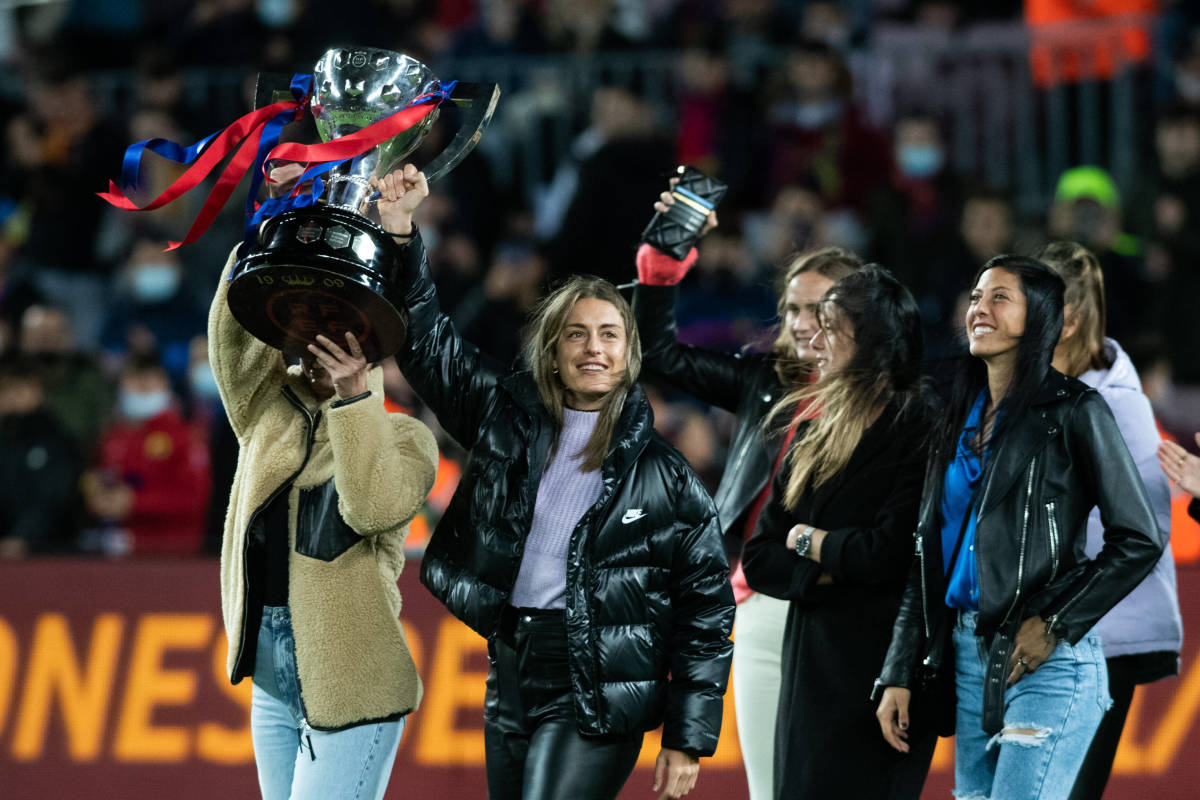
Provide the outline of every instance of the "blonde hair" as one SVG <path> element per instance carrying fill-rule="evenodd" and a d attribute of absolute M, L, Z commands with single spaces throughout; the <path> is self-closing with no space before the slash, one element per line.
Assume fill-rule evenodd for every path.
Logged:
<path fill-rule="evenodd" d="M 1067 374 L 1074 377 L 1093 369 L 1106 369 L 1112 366 L 1105 347 L 1106 311 L 1105 289 L 1102 269 L 1096 256 L 1080 244 L 1070 241 L 1056 241 L 1045 246 L 1037 257 L 1065 282 L 1064 302 L 1070 316 L 1078 324 L 1072 336 L 1062 336 L 1059 341 Z"/>
<path fill-rule="evenodd" d="M 556 454 L 564 416 L 563 412 L 565 387 L 557 370 L 557 347 L 569 315 L 575 304 L 584 299 L 598 299 L 612 304 L 621 316 L 626 338 L 626 368 L 618 383 L 604 399 L 596 425 L 587 443 L 579 453 L 585 458 L 581 468 L 585 473 L 599 469 L 608 453 L 612 436 L 628 395 L 640 373 L 642 358 L 639 334 L 630 305 L 612 283 L 596 277 L 575 275 L 538 303 L 532 313 L 529 332 L 524 351 L 540 396 L 554 424 L 554 439 L 550 458 Z"/>
<path fill-rule="evenodd" d="M 864 262 L 855 254 L 842 248 L 832 246 L 808 252 L 794 254 L 784 261 L 778 273 L 777 284 L 777 312 L 781 321 L 772 349 L 776 358 L 775 365 L 776 374 L 786 387 L 806 383 L 812 368 L 796 359 L 795 346 L 788 331 L 782 321 L 785 315 L 787 287 L 795 277 L 803 273 L 813 271 L 835 282 L 862 268 Z"/>

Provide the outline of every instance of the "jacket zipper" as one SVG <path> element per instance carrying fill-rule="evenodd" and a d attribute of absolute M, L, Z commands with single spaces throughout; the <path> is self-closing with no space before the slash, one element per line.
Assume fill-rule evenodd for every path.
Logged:
<path fill-rule="evenodd" d="M 1059 563 L 1058 540 L 1058 533 L 1055 512 L 1055 502 L 1051 501 L 1045 504 L 1048 516 L 1049 538 L 1051 557 L 1051 570 L 1049 581 L 1053 581 L 1057 573 Z"/>
<path fill-rule="evenodd" d="M 310 457 L 315 435 L 315 430 L 320 417 L 320 412 L 313 416 L 289 387 L 285 386 L 282 391 L 289 401 L 304 414 L 308 428 L 306 439 L 306 449 L 304 458 L 301 464 L 293 474 L 270 494 L 267 498 L 252 514 L 246 526 L 247 535 L 258 516 L 281 492 L 287 490 L 304 469 Z M 233 667 L 233 675 L 239 674 L 246 636 L 248 606 L 246 601 L 249 593 L 249 580 L 246 562 L 250 536 L 244 536 L 242 555 L 243 573 L 242 587 L 243 608 L 241 634 Z"/>
<path fill-rule="evenodd" d="M 1036 455 L 1028 468 L 1025 506 L 1023 516 L 1016 588 L 1013 601 L 1005 615 L 1001 624 L 1002 625 L 1008 622 L 1020 599 L 1023 586 L 1024 563 L 1027 539 L 1033 479 L 1037 461 Z"/>
<path fill-rule="evenodd" d="M 312 743 L 311 736 L 312 728 L 307 720 L 306 716 L 302 716 L 302 724 L 301 729 L 297 731 L 299 742 L 299 748 L 302 752 L 306 741 L 311 762 L 316 760 L 315 753 Z"/>
<path fill-rule="evenodd" d="M 920 535 L 920 528 L 913 534 L 916 541 L 915 548 L 920 562 L 922 609 L 922 616 L 924 629 L 926 640 L 931 638 L 930 631 L 927 592 L 927 587 L 926 564 L 923 541 Z"/>
<path fill-rule="evenodd" d="M 1081 597 L 1086 594 L 1103 573 L 1104 569 L 1101 567 L 1092 575 L 1084 585 L 1059 611 L 1054 614 L 1046 621 L 1045 628 L 1047 634 L 1058 636 L 1052 631 L 1058 622 Z"/>

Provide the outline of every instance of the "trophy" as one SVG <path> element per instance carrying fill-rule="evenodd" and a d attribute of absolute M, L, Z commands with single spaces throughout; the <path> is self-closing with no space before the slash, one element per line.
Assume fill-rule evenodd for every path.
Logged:
<path fill-rule="evenodd" d="M 301 356 L 319 333 L 340 344 L 349 330 L 358 339 L 369 363 L 398 351 L 406 336 L 406 315 L 392 303 L 399 252 L 390 235 L 365 216 L 372 198 L 369 177 L 381 177 L 401 166 L 433 126 L 440 111 L 434 110 L 414 125 L 329 171 L 325 191 L 316 205 L 286 211 L 263 222 L 251 252 L 234 265 L 227 297 L 232 314 L 252 335 L 291 356 Z M 311 110 L 321 139 L 327 143 L 361 130 L 428 95 L 442 93 L 442 85 L 427 66 L 405 55 L 372 47 L 329 49 L 315 65 Z M 461 110 L 462 122 L 453 140 L 423 169 L 430 183 L 448 172 L 475 147 L 494 112 L 499 93 L 497 85 L 458 83 L 449 100 Z M 278 76 L 263 75 L 259 80 L 258 106 L 279 93 Z"/>

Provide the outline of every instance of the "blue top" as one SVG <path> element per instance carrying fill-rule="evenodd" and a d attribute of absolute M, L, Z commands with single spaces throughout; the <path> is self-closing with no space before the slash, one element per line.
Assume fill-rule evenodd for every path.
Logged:
<path fill-rule="evenodd" d="M 954 460 L 948 466 L 945 474 L 941 506 L 942 523 L 941 538 L 944 570 L 948 577 L 945 601 L 947 606 L 963 610 L 979 610 L 979 593 L 974 545 L 977 520 L 976 506 L 971 500 L 982 476 L 983 464 L 970 444 L 976 437 L 980 426 L 987 388 L 978 395 L 972 407 L 958 441 Z M 959 532 L 963 527 L 964 519 L 967 523 L 956 563 L 950 564 Z M 985 458 L 990 455 L 990 445 L 985 451 Z"/>

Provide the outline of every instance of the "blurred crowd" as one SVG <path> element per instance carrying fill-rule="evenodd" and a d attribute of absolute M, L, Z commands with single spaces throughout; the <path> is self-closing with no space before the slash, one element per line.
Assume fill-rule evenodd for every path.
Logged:
<path fill-rule="evenodd" d="M 1048 239 L 1075 239 L 1100 255 L 1109 294 L 1108 331 L 1132 356 L 1163 428 L 1188 446 L 1200 420 L 1200 11 L 1182 2 L 1132 2 L 1133 10 L 1150 11 L 1151 51 L 1125 54 L 1146 95 L 1137 180 L 1123 187 L 1100 165 L 1078 164 L 1049 179 L 1046 204 L 1032 214 L 1002 188 L 953 169 L 950 123 L 933 74 L 881 124 L 863 112 L 847 60 L 885 31 L 949 37 L 984 25 L 1026 25 L 1037 2 L 670 0 L 361 0 L 353 8 L 304 0 L 77 0 L 14 6 L 0 22 L 0 59 L 21 79 L 22 97 L 8 104 L 0 166 L 0 558 L 39 553 L 178 555 L 216 552 L 237 450 L 207 364 L 206 307 L 225 255 L 240 238 L 240 208 L 231 208 L 197 244 L 165 252 L 165 243 L 185 231 L 205 194 L 150 213 L 115 212 L 94 196 L 118 175 L 125 146 L 155 136 L 188 145 L 247 111 L 249 89 L 224 106 L 190 100 L 185 77 L 197 68 L 244 73 L 305 71 L 332 44 L 355 43 L 403 51 L 428 62 L 536 56 L 585 59 L 596 53 L 662 51 L 671 57 L 671 87 L 653 98 L 636 81 L 603 81 L 587 97 L 565 104 L 544 76 L 506 87 L 502 101 L 526 109 L 520 124 L 568 123 L 571 144 L 534 192 L 504 176 L 482 147 L 435 187 L 418 218 L 446 308 L 466 337 L 505 363 L 516 359 L 527 312 L 545 288 L 568 273 L 585 272 L 628 283 L 638 238 L 674 165 L 691 164 L 729 184 L 718 227 L 702 242 L 698 264 L 681 286 L 680 339 L 724 351 L 769 347 L 776 318 L 775 267 L 793 252 L 842 245 L 888 267 L 912 289 L 922 307 L 930 372 L 959 345 L 965 283 L 982 262 L 1000 252 L 1030 253 Z M 727 415 L 650 387 L 658 426 L 714 488 L 732 423 Z M 413 537 L 416 544 L 452 490 L 459 450 L 444 436 L 442 479 Z M 115 69 L 134 76 L 121 115 L 98 99 L 97 79 Z M 390 364 L 387 392 L 396 409 L 422 415 L 421 404 Z M 142 188 L 151 197 L 179 173 L 172 164 L 151 161 Z M 517 146 L 520 125 L 498 119 L 486 139 Z M 429 158 L 454 132 L 438 125 L 414 159 Z M 1062 81 L 1106 80 L 1112 75 L 1062 75 Z"/>

